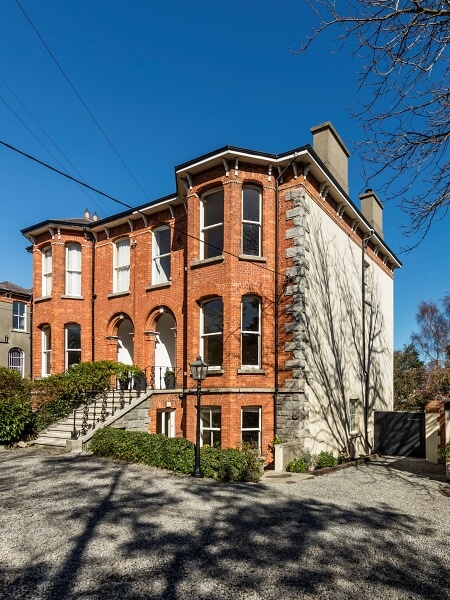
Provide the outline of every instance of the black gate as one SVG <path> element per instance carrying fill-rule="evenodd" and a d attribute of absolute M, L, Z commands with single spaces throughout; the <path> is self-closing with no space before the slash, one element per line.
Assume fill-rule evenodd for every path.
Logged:
<path fill-rule="evenodd" d="M 425 439 L 425 413 L 421 412 L 394 412 L 396 411 L 385 412 L 377 411 L 374 415 L 374 452 L 381 454 L 395 456 L 408 456 L 420 458 L 426 458 Z"/>

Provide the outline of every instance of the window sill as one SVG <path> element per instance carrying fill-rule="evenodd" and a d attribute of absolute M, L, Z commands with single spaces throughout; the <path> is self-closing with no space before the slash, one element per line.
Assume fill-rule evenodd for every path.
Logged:
<path fill-rule="evenodd" d="M 84 298 L 83 296 L 65 295 L 61 295 L 61 299 L 79 300 L 84 300 Z"/>
<path fill-rule="evenodd" d="M 11 332 L 14 333 L 19 333 L 28 334 L 29 332 L 23 329 L 13 329 L 15 328 L 11 329 Z"/>
<path fill-rule="evenodd" d="M 37 298 L 34 299 L 34 302 L 37 303 L 50 300 L 52 299 L 52 296 L 50 295 L 48 296 L 44 296 Z"/>
<path fill-rule="evenodd" d="M 130 295 L 130 291 L 128 290 L 124 291 L 116 292 L 109 294 L 108 294 L 107 298 L 109 299 L 119 297 L 126 296 Z"/>
<path fill-rule="evenodd" d="M 208 378 L 209 376 L 222 375 L 224 374 L 224 370 L 222 369 L 213 369 L 209 370 L 208 368 L 207 374 Z"/>
<path fill-rule="evenodd" d="M 353 431 L 355 432 L 350 432 L 349 437 L 351 440 L 354 439 L 362 437 L 362 436 L 361 432 Z"/>
<path fill-rule="evenodd" d="M 223 262 L 225 258 L 222 254 L 218 256 L 212 257 L 211 258 L 203 259 L 191 262 L 190 267 L 192 269 L 210 265 L 212 264 L 221 263 Z"/>
<path fill-rule="evenodd" d="M 171 287 L 172 283 L 171 281 L 167 281 L 167 282 L 157 284 L 149 285 L 145 287 L 145 291 L 151 291 L 156 289 L 169 288 Z"/>
<path fill-rule="evenodd" d="M 266 371 L 264 369 L 254 368 L 256 369 L 248 368 L 240 368 L 242 369 L 238 369 L 237 373 L 239 374 L 252 375 L 265 375 Z"/>
<path fill-rule="evenodd" d="M 266 263 L 267 262 L 267 258 L 266 257 L 242 254 L 238 256 L 238 260 L 245 261 L 262 262 Z"/>

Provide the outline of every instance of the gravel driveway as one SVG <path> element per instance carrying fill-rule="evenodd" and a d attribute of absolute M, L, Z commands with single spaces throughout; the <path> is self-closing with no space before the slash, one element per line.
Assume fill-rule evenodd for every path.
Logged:
<path fill-rule="evenodd" d="M 309 598 L 343 599 L 450 598 L 450 498 L 442 493 L 445 483 L 396 468 L 395 461 L 376 462 L 296 483 L 226 484 L 177 476 L 156 469 L 108 461 L 89 456 L 66 455 L 33 448 L 0 452 L 0 598 L 6 599 L 206 599 L 211 600 Z"/>

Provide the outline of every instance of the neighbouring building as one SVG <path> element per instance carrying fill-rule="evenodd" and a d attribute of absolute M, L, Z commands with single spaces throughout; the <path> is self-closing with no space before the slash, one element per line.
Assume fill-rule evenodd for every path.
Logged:
<path fill-rule="evenodd" d="M 350 200 L 348 188 L 348 151 L 330 122 L 312 129 L 313 143 L 279 155 L 227 146 L 175 167 L 176 193 L 99 220 L 87 211 L 82 219 L 46 219 L 21 231 L 32 244 L 34 280 L 33 317 L 34 377 L 60 372 L 79 361 L 115 359 L 144 368 L 150 394 L 149 431 L 195 439 L 196 399 L 188 365 L 199 355 L 210 365 L 202 399 L 202 443 L 232 447 L 244 440 L 255 443 L 265 455 L 275 435 L 287 440 L 296 440 L 313 452 L 349 448 L 362 452 L 373 444 L 373 410 L 392 410 L 393 314 L 393 270 L 402 266 L 382 238 L 382 204 L 370 189 L 361 196 L 361 210 Z"/>
<path fill-rule="evenodd" d="M 31 312 L 32 290 L 24 288 L 9 282 L 0 282 L 0 365 L 17 370 L 23 377 L 30 376 L 31 372 Z"/>

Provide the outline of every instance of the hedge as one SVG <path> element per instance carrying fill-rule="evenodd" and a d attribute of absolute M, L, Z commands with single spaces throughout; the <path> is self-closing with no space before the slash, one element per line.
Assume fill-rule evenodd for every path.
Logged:
<path fill-rule="evenodd" d="M 183 438 L 169 438 L 159 434 L 151 434 L 144 432 L 132 432 L 109 428 L 103 428 L 95 433 L 90 444 L 91 451 L 96 455 L 135 463 L 140 463 L 170 470 L 177 473 L 192 474 L 194 467 L 194 444 Z M 252 449 L 225 449 L 206 447 L 201 449 L 200 456 L 201 469 L 205 477 L 227 481 L 259 481 L 263 471 L 263 459 Z"/>

